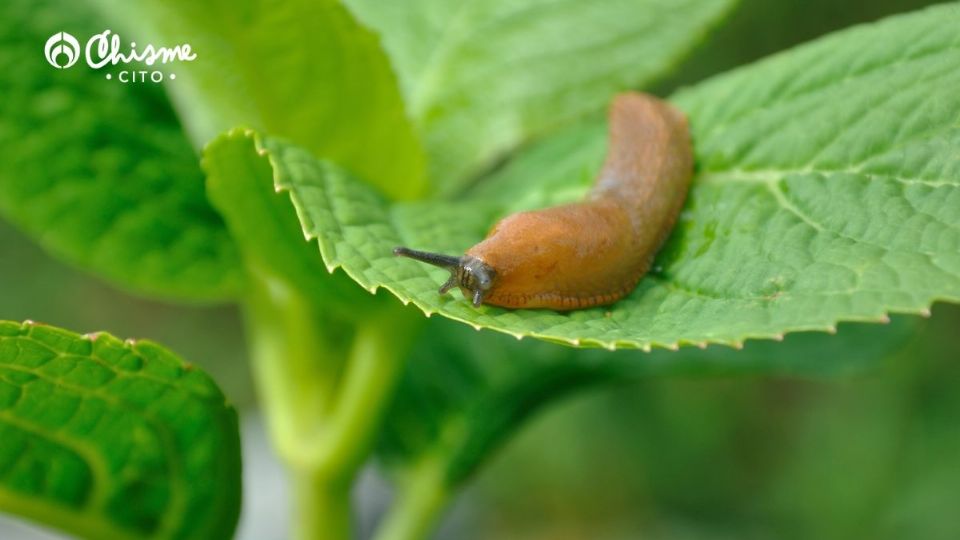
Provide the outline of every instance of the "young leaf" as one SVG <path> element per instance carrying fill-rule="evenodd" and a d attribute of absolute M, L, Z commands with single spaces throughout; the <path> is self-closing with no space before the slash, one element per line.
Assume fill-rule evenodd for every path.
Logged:
<path fill-rule="evenodd" d="M 463 182 L 521 143 L 591 113 L 602 111 L 613 92 L 645 84 L 670 69 L 736 2 L 732 0 L 640 0 L 533 2 L 498 0 L 450 2 L 442 0 L 344 0 L 359 19 L 379 33 L 395 67 L 411 115 L 426 141 L 433 180 L 447 191 L 463 186 Z"/>
<path fill-rule="evenodd" d="M 340 267 L 365 288 L 385 287 L 422 310 L 507 333 L 584 346 L 643 347 L 711 343 L 740 344 L 745 338 L 776 338 L 789 331 L 832 330 L 838 321 L 883 321 L 889 312 L 925 312 L 934 300 L 960 301 L 960 140 L 955 111 L 960 109 L 960 56 L 954 30 L 960 16 L 958 5 L 950 4 L 840 33 L 682 93 L 675 101 L 689 112 L 700 169 L 679 224 L 652 271 L 627 298 L 609 307 L 562 313 L 543 310 L 506 310 L 488 306 L 474 308 L 457 294 L 436 294 L 447 272 L 393 256 L 390 250 L 397 245 L 458 254 L 481 239 L 497 218 L 514 211 L 574 200 L 583 195 L 603 157 L 606 135 L 603 126 L 582 126 L 533 147 L 490 178 L 468 198 L 391 205 L 332 165 L 310 160 L 306 153 L 274 140 L 260 144 L 276 157 L 278 187 L 290 190 L 305 232 L 317 237 L 328 268 Z"/>
<path fill-rule="evenodd" d="M 82 37 L 101 30 L 76 3 L 54 5 L 24 0 L 0 2 L 0 34 L 5 39 L 0 51 L 0 166 L 0 211 L 52 253 L 134 291 L 158 296 L 197 300 L 220 300 L 234 296 L 241 282 L 235 251 L 221 220 L 205 200 L 202 175 L 193 152 L 160 89 L 152 85 L 121 84 L 87 68 L 82 62 L 61 71 L 43 61 L 43 43 L 56 32 L 68 31 Z"/>
<path fill-rule="evenodd" d="M 0 321 L 0 508 L 83 537 L 121 539 L 132 538 L 229 538 L 235 526 L 240 508 L 240 457 L 237 415 L 209 376 L 151 342 L 122 342 L 106 334 L 83 336 L 47 326 Z"/>
<path fill-rule="evenodd" d="M 387 60 L 374 36 L 355 22 L 352 17 L 336 0 L 271 2 L 256 0 L 228 2 L 96 0 L 105 15 L 110 15 L 140 37 L 148 37 L 158 45 L 190 44 L 198 59 L 175 66 L 177 79 L 167 85 L 186 127 L 199 147 L 221 132 L 239 126 L 251 126 L 291 140 L 316 154 L 336 160 L 392 196 L 411 198 L 424 188 L 424 159 L 420 144 L 406 116 L 401 96 Z"/>

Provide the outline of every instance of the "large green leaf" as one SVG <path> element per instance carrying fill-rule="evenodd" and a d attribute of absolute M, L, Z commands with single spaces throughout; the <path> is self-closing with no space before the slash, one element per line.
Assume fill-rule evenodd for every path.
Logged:
<path fill-rule="evenodd" d="M 473 330 L 451 321 L 436 317 L 427 328 L 427 337 L 415 351 L 393 402 L 378 447 L 378 456 L 387 467 L 400 495 L 381 527 L 378 539 L 423 537 L 451 493 L 455 492 L 528 418 L 571 393 L 604 384 L 661 375 L 711 376 L 756 373 L 825 376 L 870 368 L 913 335 L 916 318 L 898 317 L 888 326 L 865 324 L 842 324 L 836 336 L 814 332 L 787 335 L 784 342 L 750 341 L 741 351 L 718 346 L 702 350 L 687 348 L 677 351 L 656 350 L 652 352 L 587 350 L 562 347 L 532 340 L 520 341 Z"/>
<path fill-rule="evenodd" d="M 291 140 L 317 154 L 337 161 L 395 197 L 411 197 L 423 189 L 424 161 L 419 142 L 408 122 L 394 76 L 375 36 L 357 24 L 336 0 L 272 2 L 263 0 L 228 2 L 96 0 L 105 12 L 140 36 L 147 36 L 158 45 L 190 44 L 198 59 L 168 68 L 178 76 L 167 84 L 187 129 L 199 146 L 214 138 L 218 133 L 239 126 L 250 126 Z"/>
<path fill-rule="evenodd" d="M 120 341 L 106 334 L 80 335 L 46 326 L 0 322 L 0 510 L 16 513 L 81 536 L 91 538 L 174 538 L 217 539 L 230 537 L 240 511 L 240 457 L 237 415 L 209 376 L 151 342 Z"/>
<path fill-rule="evenodd" d="M 290 190 L 306 235 L 317 237 L 328 268 L 341 267 L 364 288 L 384 287 L 429 314 L 434 312 L 480 327 L 583 346 L 638 347 L 715 343 L 738 345 L 746 338 L 780 338 L 785 331 L 832 330 L 838 321 L 880 321 L 890 312 L 925 312 L 934 300 L 960 301 L 960 137 L 955 112 L 960 106 L 960 53 L 954 32 L 960 12 L 953 4 L 849 30 L 682 93 L 675 101 L 689 112 L 700 169 L 678 226 L 650 273 L 627 298 L 610 307 L 559 313 L 543 310 L 507 310 L 486 306 L 474 308 L 456 294 L 440 296 L 436 291 L 446 272 L 392 256 L 391 247 L 398 245 L 458 254 L 480 239 L 496 218 L 507 213 L 576 199 L 584 193 L 603 156 L 606 136 L 603 125 L 581 126 L 529 149 L 464 199 L 392 205 L 333 166 L 277 141 L 261 142 L 264 151 L 275 155 L 278 189 Z"/>
<path fill-rule="evenodd" d="M 221 220 L 206 201 L 198 161 L 160 90 L 152 85 L 126 85 L 110 81 L 79 63 L 70 69 L 57 70 L 44 61 L 43 44 L 55 32 L 66 30 L 79 36 L 101 31 L 89 15 L 75 6 L 25 0 L 0 2 L 0 203 L 1 212 L 53 253 L 129 289 L 153 295 L 187 299 L 218 300 L 233 296 L 241 288 L 236 254 Z"/>
<path fill-rule="evenodd" d="M 674 66 L 682 55 L 700 40 L 708 29 L 734 4 L 734 0 L 607 0 L 602 2 L 566 1 L 466 0 L 454 2 L 442 0 L 344 0 L 361 21 L 379 32 L 396 70 L 411 115 L 425 139 L 431 162 L 431 177 L 448 190 L 463 185 L 463 181 L 526 140 L 588 114 L 602 111 L 613 92 L 645 84 Z"/>
<path fill-rule="evenodd" d="M 725 347 L 685 348 L 679 351 L 657 350 L 651 352 L 590 350 L 574 349 L 530 340 L 518 341 L 505 336 L 492 336 L 443 319 L 433 320 L 426 330 L 427 339 L 414 351 L 395 398 L 381 438 L 378 454 L 392 469 L 398 470 L 400 482 L 424 460 L 441 470 L 441 479 L 447 489 L 458 485 L 532 414 L 570 393 L 601 384 L 657 376 L 707 377 L 757 373 L 798 376 L 843 376 L 870 368 L 914 334 L 915 318 L 897 317 L 889 325 L 843 324 L 836 335 L 813 332 L 790 334 L 783 342 L 751 341 L 740 351 Z"/>

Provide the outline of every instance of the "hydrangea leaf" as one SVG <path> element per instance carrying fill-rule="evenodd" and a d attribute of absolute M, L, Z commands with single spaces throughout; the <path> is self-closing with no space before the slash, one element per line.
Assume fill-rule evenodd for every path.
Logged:
<path fill-rule="evenodd" d="M 319 240 L 322 257 L 330 269 L 341 267 L 365 289 L 385 288 L 429 314 L 436 313 L 483 328 L 581 346 L 650 348 L 713 343 L 738 345 L 748 338 L 779 338 L 788 331 L 832 330 L 838 321 L 883 321 L 889 312 L 922 313 L 936 300 L 960 301 L 960 136 L 955 111 L 960 110 L 960 50 L 954 31 L 960 15 L 956 5 L 946 5 L 845 31 L 680 93 L 674 101 L 690 114 L 699 168 L 682 218 L 651 272 L 628 297 L 612 306 L 561 313 L 545 310 L 508 310 L 487 306 L 475 308 L 456 294 L 436 294 L 447 272 L 391 255 L 396 244 L 457 255 L 480 239 L 497 218 L 515 211 L 578 199 L 588 188 L 605 152 L 606 131 L 602 124 L 580 126 L 528 149 L 464 198 L 391 204 L 340 169 L 290 145 L 271 139 L 257 144 L 273 157 L 278 189 L 289 190 L 306 234 Z"/>
<path fill-rule="evenodd" d="M 335 160 L 393 197 L 411 198 L 425 188 L 424 157 L 418 137 L 407 118 L 402 97 L 387 58 L 374 35 L 356 22 L 350 13 L 335 0 L 209 2 L 142 0 L 96 0 L 105 15 L 111 15 L 134 35 L 168 47 L 188 42 L 198 59 L 162 69 L 176 72 L 176 79 L 166 84 L 185 126 L 199 147 L 221 132 L 239 126 L 249 126 L 288 139 L 321 156 Z"/>
<path fill-rule="evenodd" d="M 199 162 L 160 88 L 150 84 L 121 84 L 79 64 L 69 69 L 56 70 L 43 59 L 43 43 L 56 32 L 66 30 L 79 36 L 101 31 L 93 18 L 74 3 L 61 5 L 20 0 L 0 3 L 0 97 L 0 212 L 54 254 L 136 293 L 186 300 L 222 300 L 235 296 L 242 282 L 236 251 L 221 220 L 206 200 Z"/>
<path fill-rule="evenodd" d="M 160 538 L 229 539 L 239 517 L 241 486 L 239 433 L 236 413 L 209 376 L 152 342 L 121 341 L 106 334 L 80 335 L 40 324 L 0 322 L 0 508 L 82 537 L 122 539 Z"/>
<path fill-rule="evenodd" d="M 690 348 L 674 351 L 659 349 L 651 352 L 588 350 L 561 347 L 532 340 L 517 341 L 506 336 L 492 336 L 439 317 L 430 323 L 425 333 L 430 337 L 414 350 L 395 398 L 378 447 L 378 456 L 397 474 L 399 482 L 419 480 L 406 477 L 425 462 L 438 469 L 443 491 L 449 491 L 474 473 L 479 465 L 532 414 L 573 392 L 602 384 L 655 376 L 689 376 L 698 377 L 764 373 L 768 375 L 812 376 L 847 376 L 870 368 L 914 334 L 917 318 L 899 316 L 886 325 L 859 323 L 841 324 L 836 336 L 819 332 L 804 332 L 787 335 L 783 342 L 750 341 L 740 351 L 726 347 Z"/>
<path fill-rule="evenodd" d="M 672 68 L 736 2 L 732 0 L 606 0 L 602 2 L 564 1 L 467 0 L 453 3 L 445 0 L 344 0 L 360 20 L 379 33 L 396 71 L 410 114 L 423 136 L 429 156 L 432 179 L 445 191 L 453 191 L 517 145 L 587 115 L 601 112 L 614 91 L 644 85 Z"/>

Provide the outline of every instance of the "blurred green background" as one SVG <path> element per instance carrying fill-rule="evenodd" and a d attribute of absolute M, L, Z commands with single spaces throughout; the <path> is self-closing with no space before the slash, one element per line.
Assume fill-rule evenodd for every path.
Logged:
<path fill-rule="evenodd" d="M 871 371 L 843 379 L 805 380 L 793 378 L 655 379 L 579 394 L 538 416 L 494 457 L 456 506 L 439 534 L 451 538 L 593 539 L 598 538 L 712 539 L 741 538 L 897 538 L 960 539 L 960 522 L 955 513 L 960 488 L 960 307 L 938 305 L 902 349 L 894 351 Z M 58 263 L 5 223 L 0 224 L 0 319 L 35 319 L 81 332 L 103 330 L 125 337 L 145 337 L 163 343 L 188 360 L 207 367 L 234 403 L 249 413 L 256 409 L 238 313 L 232 308 L 183 308 L 136 299 Z M 673 89 L 840 28 L 933 3 L 928 1 L 746 0 L 672 76 L 655 87 L 664 95 Z M 241 537 L 261 539 L 268 529 L 281 538 L 283 528 L 249 524 L 277 520 L 266 508 L 246 507 Z M 376 508 L 383 496 L 381 485 L 375 480 L 363 483 L 357 496 Z M 264 467 L 256 460 L 270 460 L 266 452 L 249 452 L 247 467 Z M 263 437 L 255 428 L 245 435 Z"/>

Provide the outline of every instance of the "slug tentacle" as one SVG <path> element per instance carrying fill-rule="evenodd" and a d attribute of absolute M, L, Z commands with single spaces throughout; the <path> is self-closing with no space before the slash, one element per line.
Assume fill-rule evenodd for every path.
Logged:
<path fill-rule="evenodd" d="M 569 310 L 614 303 L 630 292 L 649 268 L 657 252 L 669 236 L 684 203 L 693 172 L 693 155 L 686 119 L 680 111 L 650 95 L 628 92 L 616 96 L 610 108 L 608 154 L 592 191 L 583 202 L 510 215 L 495 224 L 488 236 L 460 258 L 396 247 L 394 253 L 449 270 L 452 276 L 439 288 L 442 295 L 457 285 L 474 305 L 485 303 L 511 308 L 545 308 Z"/>
<path fill-rule="evenodd" d="M 445 294 L 454 287 L 460 287 L 465 297 L 470 298 L 475 307 L 480 305 L 493 285 L 496 272 L 482 261 L 474 257 L 467 255 L 457 257 L 411 249 L 403 247 L 397 247 L 392 251 L 396 255 L 410 258 L 446 269 L 451 272 L 451 276 L 439 289 L 440 295 Z"/>
<path fill-rule="evenodd" d="M 441 295 L 445 294 L 454 287 L 458 285 L 457 281 L 457 277 L 455 273 L 452 273 L 445 283 L 440 287 L 438 291 Z"/>
<path fill-rule="evenodd" d="M 456 268 L 460 262 L 460 257 L 451 256 L 440 254 L 416 250 L 404 247 L 396 247 L 393 251 L 394 255 L 407 257 L 439 267 L 447 269 Z"/>

